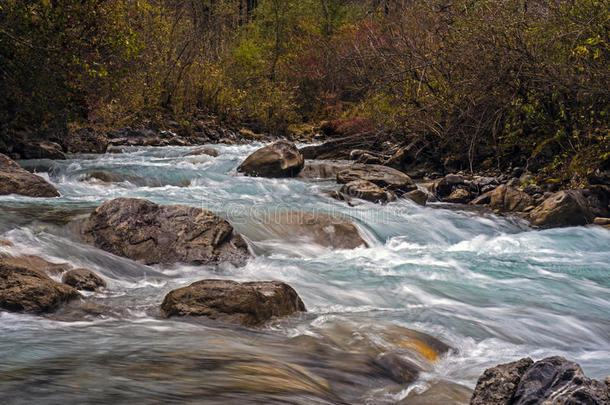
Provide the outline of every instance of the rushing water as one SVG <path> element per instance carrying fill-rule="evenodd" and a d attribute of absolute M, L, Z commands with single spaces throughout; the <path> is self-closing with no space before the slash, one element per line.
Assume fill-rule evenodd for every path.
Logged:
<path fill-rule="evenodd" d="M 610 372 L 610 232 L 600 227 L 578 227 L 537 231 L 514 219 L 436 204 L 424 208 L 403 200 L 383 206 L 365 203 L 352 207 L 324 196 L 323 190 L 336 187 L 333 181 L 236 177 L 235 167 L 260 145 L 217 146 L 221 156 L 182 157 L 191 147 L 133 148 L 119 155 L 79 155 L 65 161 L 20 161 L 51 181 L 61 191 L 61 198 L 38 199 L 16 196 L 0 196 L 0 237 L 16 244 L 4 252 L 38 254 L 50 260 L 90 268 L 106 279 L 109 287 L 101 293 L 87 293 L 91 307 L 68 306 L 47 317 L 0 312 L 0 395 L 5 403 L 287 403 L 384 403 L 443 404 L 468 402 L 469 390 L 486 367 L 528 356 L 536 359 L 557 354 L 579 362 L 588 376 L 603 377 Z M 121 196 L 144 198 L 160 203 L 179 203 L 207 208 L 229 220 L 245 236 L 255 256 L 243 267 L 145 266 L 81 244 L 68 223 L 104 201 Z M 246 329 L 203 320 L 160 319 L 155 311 L 168 290 L 205 278 L 228 278 L 240 281 L 278 279 L 291 284 L 301 296 L 309 312 L 287 319 L 273 321 L 262 329 Z M 351 250 L 331 250 L 297 236 L 287 240 L 264 231 L 265 217 L 275 210 L 319 211 L 353 218 L 370 247 Z M 424 370 L 413 384 L 402 384 L 375 371 L 367 360 L 387 351 L 415 362 Z M 404 343 L 410 329 L 426 333 L 452 346 L 455 350 L 437 359 Z M 113 181 L 108 183 L 88 177 L 102 170 Z"/>

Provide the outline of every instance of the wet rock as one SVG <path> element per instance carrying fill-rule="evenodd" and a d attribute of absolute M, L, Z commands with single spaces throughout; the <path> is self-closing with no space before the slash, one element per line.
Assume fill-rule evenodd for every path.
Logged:
<path fill-rule="evenodd" d="M 249 255 L 245 242 L 227 221 L 206 210 L 182 205 L 159 205 L 146 200 L 127 198 L 118 198 L 102 204 L 82 223 L 81 232 L 86 242 L 105 251 L 149 264 L 182 262 L 192 264 L 216 264 L 227 261 L 236 264 L 243 264 Z"/>
<path fill-rule="evenodd" d="M 194 283 L 189 286 L 174 290 L 167 294 L 161 306 L 162 314 L 167 317 L 176 316 L 203 316 L 224 322 L 237 323 L 249 326 L 259 326 L 273 317 L 287 316 L 299 311 L 306 311 L 304 304 L 294 289 L 285 283 L 274 281 L 267 281 L 240 283 L 229 280 L 203 280 Z"/>
<path fill-rule="evenodd" d="M 347 167 L 344 165 L 330 163 L 316 162 L 312 162 L 310 163 L 306 163 L 302 169 L 297 176 L 298 178 L 317 179 L 325 179 L 336 178 L 338 172 L 345 169 Z"/>
<path fill-rule="evenodd" d="M 366 180 L 382 188 L 387 191 L 393 191 L 399 196 L 407 192 L 417 189 L 417 187 L 411 178 L 405 174 L 395 169 L 386 166 L 362 164 L 355 164 L 337 174 L 337 182 L 344 184 L 357 180 Z"/>
<path fill-rule="evenodd" d="M 204 148 L 197 149 L 186 154 L 185 157 L 192 156 L 206 155 L 214 157 L 216 157 L 221 153 L 216 149 L 208 147 L 204 147 Z"/>
<path fill-rule="evenodd" d="M 416 380 L 419 374 L 420 368 L 413 363 L 393 353 L 384 353 L 378 356 L 377 356 L 374 362 L 376 366 L 382 369 L 387 376 L 394 381 L 400 384 L 410 383 Z"/>
<path fill-rule="evenodd" d="M 488 369 L 478 379 L 477 384 L 470 401 L 470 405 L 510 405 L 514 394 L 521 379 L 528 368 L 534 363 L 532 359 L 528 358 L 524 358 L 518 361 L 499 365 Z"/>
<path fill-rule="evenodd" d="M 595 219 L 594 217 L 593 223 L 597 225 L 604 226 L 610 225 L 610 218 L 608 218 L 596 217 Z M 3 241 L 0 241 L 0 245 L 2 242 Z"/>
<path fill-rule="evenodd" d="M 464 177 L 459 175 L 453 174 L 449 174 L 435 183 L 434 189 L 437 195 L 442 198 L 449 196 L 453 192 L 456 187 L 465 185 L 465 181 Z"/>
<path fill-rule="evenodd" d="M 113 154 L 119 154 L 124 153 L 124 151 L 122 147 L 114 145 L 109 145 L 106 150 L 106 153 Z"/>
<path fill-rule="evenodd" d="M 300 172 L 304 165 L 304 159 L 302 155 L 293 143 L 286 141 L 280 141 L 262 148 L 253 153 L 237 168 L 237 171 L 250 176 L 263 177 L 294 177 Z"/>
<path fill-rule="evenodd" d="M 340 190 L 341 193 L 350 197 L 357 198 L 377 203 L 387 203 L 396 199 L 395 195 L 390 191 L 386 191 L 369 181 L 363 180 L 354 180 L 342 186 Z"/>
<path fill-rule="evenodd" d="M 428 389 L 422 392 L 418 390 L 411 390 L 406 398 L 398 403 L 398 405 L 460 405 L 467 403 L 472 394 L 472 390 L 465 386 L 447 381 L 440 380 L 438 381 L 430 382 Z"/>
<path fill-rule="evenodd" d="M 528 405 L 537 404 L 560 405 L 574 405 L 579 404 L 600 405 L 610 403 L 610 388 L 607 383 L 586 377 L 578 364 L 567 360 L 562 357 L 557 356 L 546 358 L 535 363 L 527 357 L 516 362 L 500 365 L 489 369 L 480 377 L 470 402 L 471 405 Z"/>
<path fill-rule="evenodd" d="M 511 187 L 507 185 L 501 185 L 494 190 L 491 195 L 490 205 L 492 209 L 502 212 L 522 211 L 527 207 L 533 204 L 533 200 L 531 196 L 524 192 Z"/>
<path fill-rule="evenodd" d="M 586 199 L 580 190 L 564 190 L 556 193 L 548 198 L 540 205 L 530 213 L 530 217 L 532 225 L 546 228 L 551 227 L 573 226 L 584 225 L 592 222 L 593 216 L 590 210 Z"/>
<path fill-rule="evenodd" d="M 369 164 L 381 164 L 387 159 L 381 155 L 371 151 L 358 149 L 350 151 L 350 160 L 354 160 L 358 163 Z"/>
<path fill-rule="evenodd" d="M 22 168 L 15 162 L 5 155 L 0 154 L 0 195 L 13 194 L 18 194 L 33 197 L 58 197 L 59 193 L 53 186 L 41 177 L 34 174 L 30 173 Z"/>
<path fill-rule="evenodd" d="M 533 364 L 522 377 L 512 399 L 512 404 L 519 405 L 539 404 L 560 405 L 584 404 L 593 405 L 606 405 L 610 403 L 610 397 L 609 386 L 604 382 L 586 377 L 578 364 L 567 360 L 562 357 L 556 356 L 543 359 Z"/>
<path fill-rule="evenodd" d="M 16 256 L 2 255 L 0 258 L 3 262 L 15 266 L 23 266 L 41 271 L 47 274 L 57 275 L 72 268 L 68 263 L 53 263 L 34 255 L 22 255 Z"/>
<path fill-rule="evenodd" d="M 39 313 L 52 311 L 62 303 L 81 296 L 78 292 L 73 288 L 53 280 L 40 269 L 34 267 L 30 261 L 14 258 L 0 257 L 0 308 L 9 311 Z"/>
<path fill-rule="evenodd" d="M 255 240 L 278 239 L 289 242 L 301 242 L 305 239 L 322 246 L 338 249 L 352 249 L 358 247 L 368 247 L 367 243 L 361 238 L 357 228 L 350 219 L 316 212 L 288 211 L 278 211 L 267 216 L 263 222 L 249 224 L 249 237 Z"/>
<path fill-rule="evenodd" d="M 471 199 L 471 195 L 469 191 L 465 189 L 461 188 L 456 188 L 458 189 L 453 190 L 450 195 L 444 198 L 443 201 L 453 203 L 463 203 L 463 204 L 467 203 Z"/>
<path fill-rule="evenodd" d="M 15 149 L 20 155 L 22 159 L 49 159 L 64 160 L 66 157 L 60 145 L 54 142 L 48 141 L 33 141 L 18 145 Z"/>
<path fill-rule="evenodd" d="M 493 192 L 494 191 L 488 191 L 480 195 L 471 201 L 470 204 L 477 205 L 487 205 L 491 203 L 491 196 Z"/>
<path fill-rule="evenodd" d="M 102 278 L 92 271 L 88 269 L 82 268 L 78 268 L 67 271 L 62 277 L 62 282 L 77 289 L 78 290 L 95 291 L 102 287 L 106 287 L 106 283 Z"/>
<path fill-rule="evenodd" d="M 417 189 L 404 194 L 402 197 L 407 198 L 420 205 L 425 206 L 427 202 L 428 198 L 428 194 L 425 192 L 421 190 Z"/>

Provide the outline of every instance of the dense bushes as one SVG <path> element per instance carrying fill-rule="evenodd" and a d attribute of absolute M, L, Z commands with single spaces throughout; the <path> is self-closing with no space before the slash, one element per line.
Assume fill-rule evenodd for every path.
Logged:
<path fill-rule="evenodd" d="M 525 166 L 546 176 L 559 176 L 558 181 L 583 181 L 591 169 L 609 153 L 610 11 L 607 2 L 595 0 L 459 0 L 449 3 L 438 0 L 371 1 L 337 0 L 144 0 L 136 1 L 122 0 L 10 0 L 0 5 L 0 90 L 7 96 L 0 101 L 0 129 L 5 133 L 27 126 L 39 128 L 69 121 L 93 122 L 113 126 L 170 116 L 188 124 L 200 111 L 211 112 L 224 120 L 246 123 L 255 130 L 280 133 L 306 122 L 331 121 L 351 133 L 361 128 L 365 134 L 404 143 L 418 140 L 427 146 L 440 161 L 465 169 Z"/>

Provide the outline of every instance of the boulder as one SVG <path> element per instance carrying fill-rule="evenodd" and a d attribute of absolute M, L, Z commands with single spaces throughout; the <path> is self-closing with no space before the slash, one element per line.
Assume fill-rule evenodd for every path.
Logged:
<path fill-rule="evenodd" d="M 456 187 L 465 185 L 465 180 L 463 176 L 458 175 L 454 174 L 449 174 L 435 183 L 434 189 L 437 195 L 442 198 L 449 196 L 453 192 Z"/>
<path fill-rule="evenodd" d="M 388 159 L 383 156 L 371 151 L 358 149 L 355 149 L 350 152 L 350 160 L 354 160 L 358 163 L 369 164 L 381 164 Z"/>
<path fill-rule="evenodd" d="M 540 360 L 527 369 L 514 393 L 512 405 L 521 405 L 538 404 L 561 405 L 584 404 L 593 405 L 606 405 L 610 403 L 610 394 L 608 385 L 604 382 L 586 377 L 578 364 L 567 360 L 562 357 L 556 356 Z"/>
<path fill-rule="evenodd" d="M 595 225 L 606 226 L 610 225 L 610 218 L 597 217 L 595 218 L 594 218 L 593 222 Z M 0 241 L 0 245 L 2 243 L 1 239 Z"/>
<path fill-rule="evenodd" d="M 286 141 L 280 141 L 262 148 L 250 155 L 236 170 L 249 176 L 278 178 L 285 177 L 295 177 L 300 172 L 304 165 L 304 159 L 302 155 L 293 143 Z"/>
<path fill-rule="evenodd" d="M 39 313 L 52 311 L 57 308 L 60 304 L 81 296 L 74 288 L 54 281 L 40 269 L 32 266 L 31 262 L 17 258 L 0 257 L 0 308 L 9 311 Z"/>
<path fill-rule="evenodd" d="M 248 236 L 255 240 L 281 239 L 290 242 L 299 243 L 306 239 L 316 244 L 337 249 L 352 249 L 358 247 L 368 247 L 367 243 L 361 237 L 357 228 L 350 219 L 316 212 L 289 211 L 272 212 L 259 222 L 254 222 L 248 226 L 249 231 Z"/>
<path fill-rule="evenodd" d="M 494 191 L 488 191 L 480 195 L 471 201 L 470 204 L 477 205 L 487 205 L 491 203 L 491 196 L 493 192 Z"/>
<path fill-rule="evenodd" d="M 229 280 L 202 280 L 185 287 L 174 290 L 167 294 L 161 305 L 162 314 L 167 317 L 176 316 L 203 316 L 224 322 L 237 323 L 247 326 L 259 326 L 273 317 L 287 316 L 299 311 L 306 311 L 304 304 L 294 289 L 285 283 L 276 281 L 265 281 L 241 283 Z"/>
<path fill-rule="evenodd" d="M 23 266 L 35 269 L 44 273 L 53 275 L 57 275 L 72 268 L 68 263 L 53 263 L 34 255 L 22 255 L 18 256 L 0 255 L 0 259 L 6 264 L 9 264 L 13 266 Z"/>
<path fill-rule="evenodd" d="M 57 197 L 60 195 L 56 188 L 41 177 L 31 173 L 22 168 L 15 162 L 5 155 L 0 154 L 0 195 L 17 194 L 33 197 Z"/>
<path fill-rule="evenodd" d="M 406 193 L 402 197 L 407 198 L 418 204 L 422 206 L 425 206 L 427 202 L 428 198 L 428 194 L 425 192 L 421 190 L 417 189 Z"/>
<path fill-rule="evenodd" d="M 470 405 L 510 405 L 514 393 L 522 377 L 528 368 L 534 363 L 532 359 L 528 358 L 524 358 L 518 361 L 503 364 L 487 369 L 478 380 L 470 401 Z"/>
<path fill-rule="evenodd" d="M 443 201 L 453 203 L 460 203 L 464 204 L 469 202 L 468 201 L 471 199 L 471 195 L 469 191 L 465 189 L 461 188 L 455 188 L 451 193 L 451 194 L 443 199 Z"/>
<path fill-rule="evenodd" d="M 85 127 L 74 130 L 70 130 L 61 136 L 58 142 L 60 142 L 65 150 L 70 153 L 105 153 L 108 143 L 108 138 L 104 132 L 92 127 Z"/>
<path fill-rule="evenodd" d="M 610 403 L 610 387 L 608 383 L 586 377 L 578 364 L 567 360 L 562 357 L 557 356 L 546 358 L 535 363 L 527 357 L 516 362 L 500 365 L 489 369 L 480 377 L 471 399 L 470 405 L 531 405 L 535 404 L 556 405 L 574 405 L 578 404 L 599 405 Z"/>
<path fill-rule="evenodd" d="M 593 215 L 590 210 L 586 199 L 580 190 L 564 190 L 553 194 L 531 212 L 530 217 L 532 225 L 546 228 L 551 227 L 574 226 L 583 225 L 591 223 L 593 219 Z"/>
<path fill-rule="evenodd" d="M 235 233 L 232 226 L 228 222 L 209 211 L 198 208 L 181 205 L 159 205 L 146 200 L 129 198 L 119 198 L 101 204 L 83 223 L 81 229 L 85 242 L 111 253 L 149 264 L 181 262 L 191 264 L 216 264 L 227 261 L 236 264 L 243 264 L 249 256 L 247 245 L 239 234 Z"/>
<path fill-rule="evenodd" d="M 405 174 L 395 169 L 386 166 L 362 164 L 354 164 L 348 168 L 339 172 L 337 178 L 338 183 L 345 184 L 357 180 L 365 180 L 375 184 L 387 191 L 388 190 L 395 192 L 399 196 L 407 192 L 417 189 L 417 187 L 411 178 Z"/>
<path fill-rule="evenodd" d="M 192 156 L 206 155 L 214 157 L 218 156 L 220 152 L 216 149 L 209 147 L 205 147 L 203 148 L 197 149 L 186 154 L 185 157 Z"/>
<path fill-rule="evenodd" d="M 347 166 L 338 164 L 319 162 L 312 162 L 310 163 L 306 163 L 302 169 L 297 176 L 298 178 L 315 179 L 327 179 L 336 178 L 338 172 L 345 169 Z"/>
<path fill-rule="evenodd" d="M 387 203 L 396 199 L 395 195 L 390 191 L 386 191 L 370 181 L 364 180 L 355 180 L 341 186 L 340 192 L 351 197 L 357 198 L 377 203 Z"/>
<path fill-rule="evenodd" d="M 72 269 L 66 272 L 62 277 L 62 282 L 79 290 L 94 291 L 101 287 L 105 287 L 106 285 L 105 281 L 99 276 L 91 270 L 83 268 L 79 268 L 75 269 Z"/>
<path fill-rule="evenodd" d="M 524 192 L 511 187 L 507 185 L 501 185 L 492 192 L 490 200 L 490 205 L 492 209 L 502 212 L 522 211 L 529 206 L 532 205 L 534 201 L 530 195 Z"/>
<path fill-rule="evenodd" d="M 24 143 L 15 148 L 23 159 L 55 159 L 60 160 L 67 159 L 60 145 L 54 142 L 48 141 L 34 141 L 32 142 Z"/>

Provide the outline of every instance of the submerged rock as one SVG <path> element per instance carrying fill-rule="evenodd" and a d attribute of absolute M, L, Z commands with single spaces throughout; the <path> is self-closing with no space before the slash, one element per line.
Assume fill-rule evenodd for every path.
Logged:
<path fill-rule="evenodd" d="M 610 403 L 610 388 L 607 383 L 586 377 L 578 364 L 567 360 L 562 357 L 556 356 L 546 358 L 535 363 L 529 358 L 522 359 L 516 362 L 500 365 L 489 369 L 480 377 L 470 402 L 471 405 L 530 405 L 534 404 L 557 405 L 574 405 L 578 404 L 603 405 Z"/>
<path fill-rule="evenodd" d="M 363 164 L 355 164 L 337 174 L 337 182 L 344 184 L 357 180 L 366 180 L 386 190 L 392 191 L 399 195 L 417 189 L 417 187 L 411 178 L 405 174 L 395 169 L 386 166 Z"/>
<path fill-rule="evenodd" d="M 114 254 L 149 264 L 181 262 L 191 264 L 217 264 L 223 262 L 242 264 L 249 256 L 247 245 L 239 234 L 235 233 L 232 226 L 228 222 L 209 211 L 182 205 L 159 205 L 147 200 L 128 198 L 119 198 L 103 203 L 82 224 L 81 232 L 87 243 Z"/>
<path fill-rule="evenodd" d="M 305 239 L 321 246 L 343 249 L 352 249 L 358 247 L 368 247 L 367 243 L 361 237 L 357 228 L 350 219 L 316 212 L 288 211 L 279 211 L 271 214 L 261 222 L 250 224 L 248 236 L 252 237 L 257 240 L 272 239 L 280 239 L 290 242 L 301 242 Z"/>
<path fill-rule="evenodd" d="M 341 186 L 340 192 L 348 196 L 365 200 L 377 203 L 386 203 L 395 200 L 396 196 L 390 191 L 386 191 L 370 181 L 364 180 L 355 180 Z"/>
<path fill-rule="evenodd" d="M 52 311 L 61 304 L 75 298 L 80 297 L 79 293 L 72 287 L 59 283 L 53 280 L 39 268 L 33 266 L 31 261 L 16 258 L 0 257 L 0 308 L 15 312 L 24 312 L 39 313 Z"/>
<path fill-rule="evenodd" d="M 174 290 L 167 294 L 161 306 L 162 313 L 167 317 L 176 316 L 203 316 L 224 322 L 237 323 L 249 326 L 257 326 L 262 324 L 273 317 L 287 316 L 300 311 L 306 311 L 304 304 L 294 289 L 285 283 L 274 281 L 268 281 L 240 283 L 229 280 L 202 280 L 185 287 Z"/>
<path fill-rule="evenodd" d="M 192 156 L 206 155 L 214 157 L 217 157 L 220 153 L 218 150 L 210 147 L 206 147 L 198 149 L 197 149 L 188 153 L 183 156 L 187 157 Z"/>
<path fill-rule="evenodd" d="M 588 206 L 587 200 L 580 190 L 566 190 L 555 193 L 547 199 L 530 213 L 531 225 L 543 227 L 555 227 L 584 225 L 592 222 L 593 216 Z"/>
<path fill-rule="evenodd" d="M 83 268 L 78 268 L 76 269 L 72 269 L 66 272 L 62 277 L 62 282 L 77 289 L 78 290 L 95 291 L 101 287 L 105 287 L 106 285 L 105 281 L 99 276 L 91 270 Z"/>
<path fill-rule="evenodd" d="M 0 195 L 17 194 L 33 197 L 57 197 L 60 195 L 56 188 L 41 177 L 31 173 L 22 168 L 15 162 L 5 155 L 0 154 Z"/>
<path fill-rule="evenodd" d="M 300 172 L 304 165 L 304 160 L 303 156 L 292 142 L 284 141 L 280 141 L 262 148 L 256 151 L 247 158 L 236 170 L 250 176 L 259 177 L 295 177 Z"/>
<path fill-rule="evenodd" d="M 534 201 L 530 195 L 524 192 L 506 185 L 501 185 L 494 190 L 491 195 L 490 202 L 491 208 L 500 212 L 505 212 L 522 211 L 526 208 L 532 205 Z"/>

